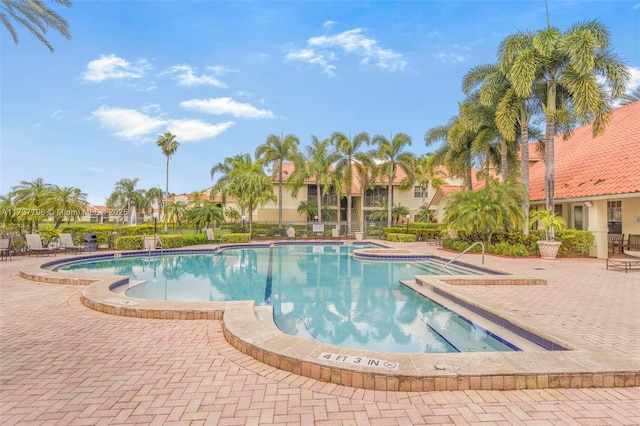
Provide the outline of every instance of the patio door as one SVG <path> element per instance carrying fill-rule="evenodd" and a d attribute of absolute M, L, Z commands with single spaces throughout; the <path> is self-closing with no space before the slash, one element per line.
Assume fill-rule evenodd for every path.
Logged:
<path fill-rule="evenodd" d="M 588 218 L 587 207 L 583 203 L 573 204 L 572 215 L 572 228 L 579 230 L 584 230 L 588 229 Z"/>

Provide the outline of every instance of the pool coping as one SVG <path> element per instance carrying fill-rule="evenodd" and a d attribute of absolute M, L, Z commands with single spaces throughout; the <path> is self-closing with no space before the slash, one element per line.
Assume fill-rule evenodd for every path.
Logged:
<path fill-rule="evenodd" d="M 485 303 L 481 305 L 469 300 L 456 291 L 456 286 L 462 284 L 529 285 L 544 284 L 530 278 L 511 275 L 477 275 L 417 276 L 414 287 L 419 291 L 419 287 L 440 292 L 505 319 L 521 328 L 532 332 L 567 349 L 562 351 L 423 354 L 403 354 L 353 349 L 309 341 L 285 334 L 273 323 L 272 306 L 256 306 L 250 301 L 226 302 L 170 302 L 131 298 L 115 292 L 116 288 L 130 284 L 127 276 L 77 275 L 42 269 L 53 264 L 86 259 L 114 257 L 114 253 L 60 259 L 27 266 L 20 270 L 20 277 L 45 283 L 85 286 L 80 297 L 82 303 L 89 308 L 108 314 L 150 319 L 217 320 L 222 322 L 225 339 L 238 350 L 267 365 L 325 382 L 366 389 L 404 391 L 451 390 L 504 390 L 548 388 L 620 387 L 640 385 L 640 362 L 615 356 L 606 351 L 582 347 L 569 336 L 548 335 L 535 327 L 534 322 Z M 189 249 L 165 250 L 164 253 L 210 253 L 222 248 L 248 246 L 231 244 L 213 249 Z M 145 252 L 115 253 L 115 257 L 140 255 Z M 357 360 L 364 360 L 371 365 L 361 365 Z M 251 246 L 268 246 L 268 244 L 251 244 Z"/>

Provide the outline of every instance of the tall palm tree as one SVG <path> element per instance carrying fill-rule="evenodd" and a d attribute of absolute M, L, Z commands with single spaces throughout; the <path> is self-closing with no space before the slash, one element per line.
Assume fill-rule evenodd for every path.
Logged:
<path fill-rule="evenodd" d="M 242 162 L 246 154 L 241 153 L 233 157 L 226 157 L 223 162 L 215 164 L 210 171 L 212 181 L 216 175 L 219 175 L 210 192 L 210 199 L 214 199 L 216 195 L 221 195 L 222 206 L 224 207 L 226 204 L 228 193 L 226 189 L 228 187 L 230 174 L 236 166 L 236 163 Z"/>
<path fill-rule="evenodd" d="M 513 58 L 506 73 L 517 95 L 521 98 L 526 98 L 533 93 L 534 82 L 543 81 L 546 85 L 546 92 L 542 100 L 545 116 L 545 185 L 546 207 L 553 211 L 555 178 L 554 171 L 554 140 L 557 124 L 566 112 L 562 110 L 562 95 L 566 97 L 566 104 L 571 105 L 572 111 L 581 123 L 593 122 L 594 136 L 602 132 L 612 109 L 612 101 L 622 96 L 630 77 L 628 70 L 610 48 L 610 34 L 607 28 L 595 20 L 576 24 L 563 33 L 559 29 L 550 26 L 533 34 L 523 33 L 519 49 L 508 57 Z"/>
<path fill-rule="evenodd" d="M 143 190 L 136 188 L 139 180 L 138 178 L 128 179 L 129 178 L 124 178 L 116 182 L 114 191 L 112 193 L 109 198 L 115 205 L 123 207 L 126 206 L 128 220 L 128 224 L 132 226 L 132 207 L 140 206 L 139 198 L 142 198 Z"/>
<path fill-rule="evenodd" d="M 373 165 L 372 157 L 361 151 L 362 146 L 370 144 L 370 138 L 367 132 L 362 132 L 356 135 L 353 139 L 340 132 L 334 132 L 330 139 L 336 150 L 338 158 L 335 164 L 335 173 L 341 183 L 341 187 L 346 188 L 347 206 L 347 229 L 350 234 L 352 227 L 351 220 L 352 198 L 352 186 L 356 179 L 356 172 L 359 179 L 366 179 L 369 175 Z"/>
<path fill-rule="evenodd" d="M 378 166 L 380 175 L 387 178 L 387 207 L 388 211 L 387 218 L 387 226 L 392 226 L 393 192 L 393 183 L 396 177 L 398 169 L 402 169 L 408 177 L 402 182 L 401 189 L 409 189 L 414 183 L 413 167 L 415 160 L 415 156 L 411 153 L 405 150 L 412 142 L 410 136 L 404 133 L 398 133 L 390 140 L 381 135 L 377 135 L 372 139 L 372 143 L 378 146 L 374 154 L 377 160 L 382 161 Z"/>
<path fill-rule="evenodd" d="M 0 21 L 6 27 L 15 43 L 18 44 L 19 40 L 18 34 L 11 21 L 16 21 L 24 26 L 42 43 L 52 52 L 55 50 L 45 37 L 46 32 L 51 28 L 55 30 L 67 39 L 71 39 L 68 23 L 56 12 L 47 6 L 43 0 L 2 0 L 0 4 Z M 57 3 L 66 7 L 71 7 L 71 0 L 53 0 Z"/>
<path fill-rule="evenodd" d="M 444 165 L 446 166 L 451 176 L 462 179 L 464 185 L 468 190 L 472 190 L 472 172 L 473 158 L 472 147 L 475 136 L 458 116 L 450 119 L 446 125 L 437 126 L 430 129 L 426 132 L 424 140 L 426 145 L 429 146 L 438 141 L 444 142 L 440 148 L 433 153 L 435 164 Z"/>
<path fill-rule="evenodd" d="M 227 186 L 224 188 L 224 192 L 232 196 L 236 197 L 238 204 L 247 208 L 249 216 L 249 233 L 252 234 L 253 212 L 256 207 L 270 201 L 274 200 L 272 180 L 265 173 L 260 162 L 253 162 L 249 154 L 235 156 L 232 164 L 232 168 L 229 172 Z"/>
<path fill-rule="evenodd" d="M 166 197 L 168 197 L 169 191 L 169 162 L 170 158 L 177 150 L 180 145 L 180 143 L 176 140 L 176 136 L 169 132 L 165 132 L 164 134 L 158 136 L 156 143 L 157 146 L 160 147 L 163 153 L 167 157 L 166 168 Z M 165 220 L 164 229 L 165 235 L 168 231 L 168 225 Z"/>
<path fill-rule="evenodd" d="M 295 170 L 288 180 L 294 197 L 299 189 L 307 179 L 312 178 L 316 186 L 316 214 L 320 223 L 323 219 L 323 213 L 325 210 L 322 205 L 322 197 L 327 194 L 332 187 L 337 191 L 339 185 L 339 181 L 335 179 L 335 173 L 332 173 L 332 166 L 338 159 L 338 153 L 332 148 L 330 139 L 320 140 L 315 136 L 311 135 L 312 141 L 311 145 L 307 146 L 303 154 L 298 156 L 295 162 Z"/>
<path fill-rule="evenodd" d="M 55 222 L 54 228 L 57 229 L 65 219 L 69 221 L 73 220 L 77 220 L 84 215 L 84 212 L 89 204 L 87 200 L 87 194 L 82 192 L 78 187 L 61 187 L 54 185 L 48 193 L 43 203 L 46 208 L 51 212 Z"/>
<path fill-rule="evenodd" d="M 297 148 L 300 143 L 299 139 L 294 135 L 290 134 L 286 136 L 282 135 L 279 137 L 273 134 L 268 136 L 264 144 L 258 146 L 255 152 L 255 157 L 261 164 L 266 165 L 271 164 L 273 172 L 278 174 L 278 225 L 282 227 L 282 209 L 283 187 L 283 164 L 285 160 L 293 160 L 296 156 L 297 152 Z"/>

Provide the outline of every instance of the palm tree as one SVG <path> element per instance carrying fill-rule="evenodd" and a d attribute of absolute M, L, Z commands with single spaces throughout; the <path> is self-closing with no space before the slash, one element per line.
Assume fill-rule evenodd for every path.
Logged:
<path fill-rule="evenodd" d="M 21 209 L 20 220 L 28 225 L 30 231 L 34 229 L 34 225 L 37 230 L 41 219 L 46 219 L 46 215 L 40 214 L 44 207 L 44 203 L 54 185 L 46 183 L 42 178 L 37 178 L 32 181 L 21 181 L 19 185 L 12 187 L 12 191 L 9 193 L 9 197 L 12 198 L 16 208 Z"/>
<path fill-rule="evenodd" d="M 69 221 L 76 220 L 84 215 L 84 212 L 88 205 L 87 194 L 83 193 L 78 187 L 61 187 L 54 185 L 46 196 L 43 204 L 52 214 L 55 221 L 55 228 L 56 230 L 65 219 Z"/>
<path fill-rule="evenodd" d="M 174 227 L 176 226 L 180 226 L 184 217 L 185 213 L 185 206 L 179 204 L 175 202 L 167 202 L 165 205 L 164 214 L 164 218 L 166 223 L 174 223 Z"/>
<path fill-rule="evenodd" d="M 470 191 L 472 188 L 472 170 L 473 158 L 472 147 L 475 136 L 459 117 L 456 116 L 450 119 L 446 125 L 438 126 L 429 129 L 425 135 L 424 141 L 427 146 L 439 141 L 444 142 L 440 148 L 433 153 L 435 164 L 446 166 L 451 176 L 461 178 L 464 186 Z"/>
<path fill-rule="evenodd" d="M 430 186 L 436 189 L 441 185 L 445 184 L 444 173 L 436 163 L 436 157 L 432 153 L 427 155 L 424 155 L 417 158 L 413 167 L 414 173 L 415 184 L 421 187 L 422 199 L 422 206 L 426 206 L 426 198 L 429 186 Z"/>
<path fill-rule="evenodd" d="M 307 179 L 312 178 L 316 186 L 316 208 L 319 222 L 323 221 L 323 215 L 326 210 L 322 204 L 322 197 L 328 193 L 331 188 L 337 189 L 340 183 L 335 178 L 335 173 L 332 173 L 332 165 L 338 160 L 338 155 L 336 151 L 330 149 L 331 145 L 331 141 L 327 139 L 321 141 L 316 136 L 312 135 L 312 144 L 306 147 L 303 155 L 298 155 L 294 161 L 295 165 L 295 169 L 288 181 L 293 197 L 297 196 L 298 189 L 303 185 Z"/>
<path fill-rule="evenodd" d="M 233 157 L 226 157 L 223 162 L 215 164 L 210 171 L 212 181 L 217 174 L 220 175 L 210 191 L 210 199 L 214 199 L 216 195 L 221 195 L 222 206 L 225 206 L 227 198 L 228 192 L 226 189 L 229 183 L 229 177 L 234 168 L 236 163 L 242 162 L 245 155 L 241 153 Z"/>
<path fill-rule="evenodd" d="M 176 140 L 176 136 L 169 132 L 165 132 L 163 135 L 159 135 L 156 144 L 160 148 L 167 159 L 166 166 L 166 197 L 168 197 L 169 191 L 169 162 L 170 158 L 177 150 L 180 145 L 180 143 Z M 168 226 L 165 220 L 164 233 L 166 234 L 168 231 Z"/>
<path fill-rule="evenodd" d="M 499 184 L 493 181 L 490 186 L 476 191 L 462 191 L 453 195 L 452 199 L 447 205 L 444 222 L 449 228 L 467 232 L 475 239 L 491 243 L 492 235 L 498 232 L 507 232 L 520 228 L 524 215 L 520 207 L 522 193 L 521 186 L 506 184 Z"/>
<path fill-rule="evenodd" d="M 239 211 L 235 208 L 228 208 L 225 212 L 225 216 L 229 219 L 233 221 L 233 223 L 236 223 L 241 217 L 241 215 Z"/>
<path fill-rule="evenodd" d="M 253 162 L 249 154 L 235 156 L 232 162 L 224 192 L 229 195 L 236 197 L 238 204 L 247 208 L 249 216 L 249 233 L 252 233 L 253 212 L 257 206 L 262 205 L 269 201 L 275 201 L 275 197 L 272 192 L 273 188 L 272 180 L 265 173 L 260 162 Z"/>
<path fill-rule="evenodd" d="M 11 20 L 18 22 L 24 26 L 42 43 L 52 52 L 55 50 L 45 37 L 47 30 L 51 28 L 55 30 L 67 39 L 71 39 L 67 21 L 61 17 L 58 13 L 46 6 L 42 0 L 3 0 L 0 4 L 0 20 L 7 29 L 11 35 L 14 43 L 18 44 L 19 38 Z M 53 0 L 57 3 L 67 7 L 71 6 L 71 0 Z"/>
<path fill-rule="evenodd" d="M 374 156 L 382 162 L 378 166 L 380 175 L 387 178 L 387 183 L 388 187 L 387 192 L 387 207 L 388 211 L 387 220 L 387 226 L 391 227 L 392 221 L 393 191 L 393 183 L 396 177 L 397 170 L 400 168 L 404 171 L 407 177 L 402 183 L 401 188 L 406 189 L 410 188 L 413 184 L 414 179 L 413 172 L 413 166 L 415 162 L 415 156 L 411 153 L 404 150 L 412 144 L 411 139 L 406 133 L 398 133 L 389 140 L 381 135 L 374 136 L 372 143 L 378 146 Z"/>
<path fill-rule="evenodd" d="M 361 151 L 362 145 L 370 145 L 370 138 L 367 132 L 362 132 L 356 135 L 353 139 L 340 132 L 334 132 L 331 137 L 331 142 L 336 149 L 338 156 L 335 166 L 335 172 L 337 177 L 341 183 L 341 187 L 346 188 L 347 204 L 347 232 L 351 233 L 352 186 L 355 180 L 354 167 L 359 179 L 365 179 L 369 176 L 373 166 L 373 162 L 370 156 Z"/>
<path fill-rule="evenodd" d="M 570 104 L 577 119 L 582 123 L 593 121 L 594 136 L 602 132 L 612 109 L 611 102 L 624 94 L 630 75 L 628 70 L 610 48 L 610 34 L 607 28 L 595 20 L 576 24 L 564 33 L 551 25 L 535 34 L 523 33 L 519 34 L 522 40 L 517 50 L 507 56 L 511 59 L 506 74 L 519 98 L 528 98 L 534 91 L 534 82 L 543 81 L 546 85 L 546 92 L 541 100 L 543 105 L 546 123 L 545 134 L 545 189 L 547 209 L 554 210 L 554 139 L 556 131 L 556 125 L 567 112 L 563 110 L 563 106 Z"/>
<path fill-rule="evenodd" d="M 318 206 L 316 201 L 310 200 L 304 200 L 300 202 L 300 203 L 297 209 L 298 213 L 307 217 L 307 221 L 311 221 L 314 217 L 319 214 L 318 211 Z"/>
<path fill-rule="evenodd" d="M 138 178 L 128 179 L 129 178 L 124 178 L 115 183 L 115 189 L 109 197 L 110 202 L 117 206 L 126 207 L 128 218 L 128 224 L 132 226 L 132 206 L 136 207 L 140 207 L 140 200 L 143 196 L 144 190 L 136 189 L 136 186 L 139 180 Z"/>
<path fill-rule="evenodd" d="M 220 207 L 209 201 L 205 201 L 188 210 L 186 215 L 189 222 L 193 224 L 196 229 L 208 228 L 215 222 L 221 223 L 224 222 L 224 212 Z"/>
<path fill-rule="evenodd" d="M 155 203 L 158 207 L 158 216 L 163 218 L 165 222 L 165 226 L 167 226 L 166 221 L 163 214 L 164 200 L 164 193 L 161 188 L 155 187 L 146 191 L 145 196 L 148 205 L 150 209 L 152 216 L 154 212 L 152 207 Z"/>
<path fill-rule="evenodd" d="M 296 157 L 297 151 L 297 147 L 300 142 L 296 136 L 291 134 L 284 136 L 273 135 L 269 135 L 265 143 L 257 147 L 255 154 L 256 159 L 262 164 L 266 165 L 271 163 L 273 172 L 278 174 L 278 184 L 279 188 L 278 201 L 278 225 L 282 227 L 282 209 L 283 187 L 283 164 L 285 160 L 292 160 Z"/>

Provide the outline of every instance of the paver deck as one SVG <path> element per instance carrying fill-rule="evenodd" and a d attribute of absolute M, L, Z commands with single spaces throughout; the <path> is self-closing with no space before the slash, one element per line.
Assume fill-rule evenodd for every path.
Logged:
<path fill-rule="evenodd" d="M 12 261 L 0 261 L 0 423 L 4 425 L 21 424 L 221 424 L 325 424 L 329 425 L 464 424 L 580 424 L 585 425 L 640 424 L 640 388 L 544 389 L 509 391 L 394 392 L 358 389 L 321 382 L 269 367 L 237 351 L 224 340 L 220 321 L 195 320 L 191 321 L 138 319 L 104 314 L 88 309 L 80 303 L 81 286 L 42 284 L 19 278 L 18 269 L 44 259 L 14 257 Z M 567 334 L 611 353 L 611 357 L 640 357 L 640 271 L 607 271 L 602 259 L 509 259 L 487 255 L 485 267 L 547 280 L 547 286 L 460 286 L 457 290 L 475 298 L 503 306 L 504 310 L 536 319 L 546 331 Z M 395 245 L 417 253 L 430 252 L 443 257 L 454 257 L 436 247 L 418 243 Z M 462 261 L 480 265 L 480 255 L 464 255 Z"/>

